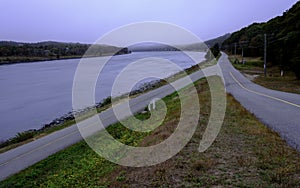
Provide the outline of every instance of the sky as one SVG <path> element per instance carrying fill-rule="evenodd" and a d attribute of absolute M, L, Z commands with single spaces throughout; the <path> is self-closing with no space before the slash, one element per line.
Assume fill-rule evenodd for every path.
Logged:
<path fill-rule="evenodd" d="M 208 40 L 229 33 L 236 31 L 249 25 L 254 22 L 265 22 L 272 18 L 280 15 L 298 1 L 296 0 L 0 0 L 0 40 L 6 40 L 24 42 L 53 41 L 70 42 L 93 43 L 100 37 L 115 29 L 128 24 L 147 21 L 154 21 L 165 22 L 177 25 L 190 31 L 203 40 Z"/>

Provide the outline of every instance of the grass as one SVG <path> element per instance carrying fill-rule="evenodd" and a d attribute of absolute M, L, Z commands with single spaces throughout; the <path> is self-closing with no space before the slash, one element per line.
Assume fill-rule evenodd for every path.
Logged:
<path fill-rule="evenodd" d="M 296 77 L 292 71 L 285 71 L 283 77 L 281 77 L 281 71 L 279 67 L 277 66 L 268 66 L 267 69 L 267 74 L 266 78 L 264 75 L 263 64 L 264 64 L 262 59 L 258 57 L 254 58 L 247 57 L 245 58 L 246 62 L 245 64 L 238 64 L 234 63 L 235 59 L 234 55 L 229 57 L 229 58 L 235 68 L 241 71 L 247 77 L 256 83 L 270 89 L 282 91 L 287 92 L 300 94 L 300 80 L 297 80 Z M 241 61 L 241 57 L 237 56 L 236 58 L 240 61 Z"/>
<path fill-rule="evenodd" d="M 18 133 L 17 134 L 16 136 L 0 144 L 0 154 L 5 152 L 9 150 L 25 144 L 33 141 L 49 134 L 67 127 L 72 125 L 76 122 L 73 120 L 69 120 L 60 125 L 47 128 L 39 130 L 31 130 Z"/>
<path fill-rule="evenodd" d="M 227 95 L 227 110 L 223 125 L 217 138 L 211 147 L 203 153 L 198 152 L 199 143 L 208 121 L 210 112 L 210 92 L 206 80 L 201 80 L 195 83 L 199 95 L 199 101 L 201 106 L 200 119 L 197 130 L 191 140 L 177 155 L 162 163 L 151 167 L 135 168 L 118 166 L 100 157 L 83 142 L 78 143 L 64 150 L 59 152 L 11 177 L 1 182 L 0 187 L 211 187 L 215 186 L 232 187 L 296 187 L 300 185 L 300 154 L 289 146 L 274 132 L 261 123 L 250 113 L 246 110 L 231 96 Z M 108 131 L 118 140 L 129 145 L 149 146 L 160 142 L 168 137 L 175 130 L 180 114 L 180 103 L 175 93 L 163 99 L 168 107 L 168 112 L 163 124 L 151 132 L 143 133 L 131 131 L 120 124 L 109 126 Z M 140 119 L 149 119 L 150 113 L 135 115 Z"/>

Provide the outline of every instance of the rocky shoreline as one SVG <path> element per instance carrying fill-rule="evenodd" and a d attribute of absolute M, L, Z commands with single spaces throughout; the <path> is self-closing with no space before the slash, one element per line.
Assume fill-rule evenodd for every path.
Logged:
<path fill-rule="evenodd" d="M 89 112 L 94 109 L 100 108 L 106 105 L 111 103 L 111 97 L 106 97 L 108 98 L 105 98 L 100 102 L 95 105 L 96 106 L 86 108 L 82 110 L 70 112 L 60 117 L 55 119 L 49 123 L 44 125 L 41 129 L 46 129 L 50 127 L 62 125 L 63 124 L 67 121 L 74 120 L 76 115 L 78 117 L 88 113 Z M 150 90 L 155 88 L 160 85 L 163 81 L 161 80 L 154 80 L 149 82 L 141 84 L 138 89 L 131 91 L 129 95 L 134 95 L 138 94 L 143 93 Z"/>

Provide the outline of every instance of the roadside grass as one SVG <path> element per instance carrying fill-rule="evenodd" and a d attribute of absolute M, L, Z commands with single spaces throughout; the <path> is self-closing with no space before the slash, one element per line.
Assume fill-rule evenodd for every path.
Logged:
<path fill-rule="evenodd" d="M 253 74 L 263 75 L 263 60 L 259 57 L 244 57 L 245 63 L 243 64 L 241 63 L 242 59 L 242 57 L 237 55 L 237 56 L 232 55 L 228 57 L 233 66 L 237 69 L 242 71 L 246 73 Z M 234 62 L 237 60 L 239 63 Z"/>
<path fill-rule="evenodd" d="M 267 88 L 271 89 L 276 90 L 293 93 L 300 94 L 300 80 L 298 80 L 293 76 L 286 76 L 282 77 L 258 77 L 253 81 L 256 83 Z"/>
<path fill-rule="evenodd" d="M 1 143 L 0 141 L 0 154 L 17 147 L 28 143 L 38 139 L 42 137 L 52 133 L 56 131 L 58 131 L 75 124 L 76 123 L 74 119 L 70 120 L 66 120 L 61 124 L 44 128 L 37 130 L 30 130 L 18 133 L 13 137 Z M 172 82 L 181 78 L 185 76 L 193 73 L 199 70 L 216 64 L 219 57 L 216 57 L 218 58 L 209 61 L 207 60 L 191 67 L 185 70 L 167 78 L 164 80 L 162 80 L 150 89 L 147 90 L 143 92 L 131 94 L 128 97 L 133 98 L 150 91 L 160 87 L 167 84 L 168 82 Z M 108 97 L 101 102 L 101 107 L 97 107 L 97 112 L 99 113 L 111 107 L 111 99 L 112 98 Z M 94 115 L 94 113 L 92 112 L 87 111 L 86 113 L 82 114 L 80 118 L 77 118 L 77 120 L 83 120 L 88 118 Z M 126 95 L 120 97 L 115 99 L 114 102 L 117 102 L 122 100 Z"/>
<path fill-rule="evenodd" d="M 180 153 L 160 164 L 148 167 L 136 168 L 118 166 L 100 157 L 84 142 L 80 142 L 51 156 L 44 160 L 1 182 L 0 187 L 211 187 L 215 186 L 234 187 L 296 187 L 300 185 L 300 154 L 284 142 L 278 134 L 274 132 L 261 123 L 250 113 L 245 109 L 231 96 L 227 95 L 227 110 L 223 125 L 217 138 L 211 147 L 203 153 L 198 152 L 199 143 L 208 121 L 210 112 L 210 94 L 209 87 L 205 78 L 195 83 L 199 96 L 199 100 L 201 107 L 199 125 L 193 137 Z M 121 142 L 134 146 L 147 146 L 159 143 L 167 138 L 176 129 L 180 114 L 180 102 L 176 93 L 163 99 L 168 107 L 168 112 L 163 124 L 151 132 L 144 133 L 131 131 L 118 123 L 107 128 L 108 132 Z M 150 117 L 150 113 L 142 114 L 136 114 L 137 119 L 145 120 Z"/>
<path fill-rule="evenodd" d="M 245 58 L 246 62 L 244 65 L 240 63 L 241 64 L 238 64 L 234 63 L 234 62 L 236 58 L 240 61 L 241 61 L 241 56 L 229 56 L 229 59 L 234 67 L 239 70 L 248 78 L 254 82 L 262 86 L 270 89 L 282 91 L 287 92 L 300 94 L 300 80 L 297 80 L 296 77 L 292 71 L 285 71 L 283 77 L 281 77 L 281 71 L 279 67 L 277 66 L 268 66 L 267 69 L 267 74 L 266 78 L 264 75 L 263 64 L 264 64 L 262 59 L 258 57 L 250 58 L 252 57 L 247 57 Z"/>
<path fill-rule="evenodd" d="M 69 120 L 58 126 L 55 126 L 51 127 L 41 130 L 37 130 L 35 131 L 31 130 L 18 133 L 15 137 L 12 138 L 5 142 L 1 143 L 0 144 L 0 154 L 5 152 L 9 150 L 28 143 L 47 135 L 72 125 L 76 122 L 73 120 Z"/>

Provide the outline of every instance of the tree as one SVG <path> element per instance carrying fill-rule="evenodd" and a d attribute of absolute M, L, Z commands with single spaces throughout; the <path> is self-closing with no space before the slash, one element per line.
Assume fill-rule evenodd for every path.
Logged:
<path fill-rule="evenodd" d="M 267 49 L 268 65 L 279 66 L 283 70 L 290 70 L 294 72 L 298 79 L 300 79 L 300 47 L 299 43 L 300 37 L 300 2 L 297 2 L 291 9 L 287 11 L 281 16 L 272 19 L 265 23 L 256 24 L 256 23 L 244 28 L 239 31 L 233 33 L 228 39 L 223 42 L 222 46 L 227 47 L 227 51 L 230 51 L 234 43 L 238 43 L 242 41 L 249 41 L 249 44 L 246 56 L 263 56 L 264 48 L 263 35 L 267 33 Z"/>
<path fill-rule="evenodd" d="M 213 47 L 211 47 L 205 56 L 206 59 L 210 60 L 214 58 L 215 58 L 220 55 L 220 51 L 219 44 L 217 43 L 215 43 Z"/>
<path fill-rule="evenodd" d="M 214 56 L 215 57 L 219 56 L 220 52 L 220 48 L 218 43 L 215 43 L 213 47 L 210 49 L 212 53 Z"/>

